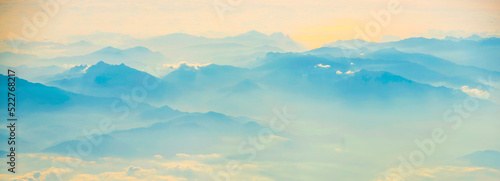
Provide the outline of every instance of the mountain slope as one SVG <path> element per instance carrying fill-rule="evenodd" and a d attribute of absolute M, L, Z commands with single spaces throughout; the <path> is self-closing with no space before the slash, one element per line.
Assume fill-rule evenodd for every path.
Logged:
<path fill-rule="evenodd" d="M 225 152 L 224 147 L 234 146 L 232 139 L 240 140 L 245 137 L 252 135 L 257 135 L 262 126 L 254 122 L 241 123 L 233 118 L 219 113 L 211 112 L 206 113 L 192 113 L 169 121 L 156 123 L 150 126 L 116 131 L 104 136 L 103 139 L 105 144 L 101 144 L 96 147 L 97 151 L 92 151 L 91 158 L 115 156 L 126 157 L 150 157 L 155 155 L 172 156 L 178 153 L 195 154 L 208 154 Z M 54 153 L 67 154 L 66 146 L 75 149 L 80 140 L 71 140 L 55 145 L 44 150 L 45 152 Z M 126 149 L 126 152 L 117 151 L 121 149 Z M 227 140 L 223 138 L 232 138 Z"/>
<path fill-rule="evenodd" d="M 63 57 L 59 57 L 51 59 L 45 59 L 39 60 L 39 63 L 51 64 L 56 65 L 63 65 L 67 64 L 72 65 L 89 65 L 98 63 L 99 61 L 103 61 L 114 64 L 120 64 L 124 63 L 128 65 L 137 69 L 145 69 L 148 67 L 153 67 L 161 65 L 168 63 L 171 63 L 171 61 L 159 52 L 154 52 L 145 47 L 139 46 L 131 48 L 125 49 L 119 49 L 109 46 L 92 53 L 78 56 Z"/>
<path fill-rule="evenodd" d="M 478 151 L 467 155 L 460 158 L 460 159 L 469 161 L 472 164 L 476 166 L 493 168 L 496 169 L 500 169 L 500 152 L 493 150 L 486 150 L 484 151 Z"/>
<path fill-rule="evenodd" d="M 360 41 L 361 43 L 356 44 L 354 40 L 346 41 L 340 41 L 326 45 L 324 46 L 333 46 L 338 47 L 345 46 L 356 49 L 361 48 L 367 48 L 373 50 L 378 50 L 392 48 L 396 48 L 401 51 L 415 53 L 426 54 L 450 61 L 459 65 L 473 66 L 492 71 L 500 72 L 500 63 L 497 57 L 499 57 L 500 39 L 495 37 L 483 38 L 471 37 L 471 40 L 465 39 L 459 41 L 447 39 L 431 39 L 420 37 L 415 38 L 409 38 L 398 41 L 381 43 Z"/>
<path fill-rule="evenodd" d="M 140 97 L 145 96 L 149 99 L 156 99 L 161 98 L 168 94 L 173 92 L 173 88 L 166 84 L 161 82 L 161 80 L 149 74 L 129 67 L 124 64 L 116 65 L 107 64 L 101 61 L 87 68 L 85 72 L 81 77 L 65 79 L 48 82 L 47 84 L 52 85 L 67 90 L 78 93 L 100 97 L 119 97 L 123 95 L 130 95 L 133 93 Z M 146 95 L 142 94 L 146 91 Z"/>

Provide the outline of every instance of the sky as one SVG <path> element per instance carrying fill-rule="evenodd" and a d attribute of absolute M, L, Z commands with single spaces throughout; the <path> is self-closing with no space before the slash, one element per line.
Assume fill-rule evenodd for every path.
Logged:
<path fill-rule="evenodd" d="M 442 38 L 446 36 L 469 36 L 475 33 L 484 36 L 500 35 L 500 1 L 496 0 L 475 1 L 471 0 L 365 0 L 319 0 L 313 1 L 297 0 L 293 1 L 283 0 L 200 0 L 165 1 L 149 0 L 136 1 L 128 0 L 43 0 L 46 4 L 57 4 L 58 8 L 48 15 L 38 0 L 2 0 L 0 4 L 0 39 L 24 39 L 30 41 L 42 41 L 67 42 L 72 36 L 93 34 L 100 32 L 122 33 L 139 38 L 144 38 L 174 33 L 186 33 L 199 36 L 214 37 L 232 36 L 254 30 L 268 34 L 280 31 L 310 48 L 316 48 L 334 41 L 358 38 L 356 28 L 365 33 L 367 25 L 377 32 L 370 36 L 369 41 L 382 41 L 419 36 L 433 38 Z M 388 11 L 391 19 L 382 25 L 372 13 L 379 14 Z M 31 23 L 36 27 L 36 32 L 23 37 L 23 27 Z M 389 12 L 391 6 L 398 10 L 396 13 Z M 54 5 L 48 8 L 54 10 Z"/>

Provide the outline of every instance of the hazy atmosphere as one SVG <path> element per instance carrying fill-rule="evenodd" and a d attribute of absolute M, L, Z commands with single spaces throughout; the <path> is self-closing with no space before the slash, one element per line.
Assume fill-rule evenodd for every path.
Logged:
<path fill-rule="evenodd" d="M 0 87 L 2 118 L 0 126 L 0 180 L 61 180 L 78 181 L 97 180 L 110 181 L 127 180 L 300 181 L 319 180 L 420 181 L 495 181 L 500 179 L 500 1 L 445 0 L 441 1 L 383 0 L 324 0 L 312 1 L 254 0 L 185 0 L 181 1 L 79 0 L 5 0 L 0 3 Z"/>

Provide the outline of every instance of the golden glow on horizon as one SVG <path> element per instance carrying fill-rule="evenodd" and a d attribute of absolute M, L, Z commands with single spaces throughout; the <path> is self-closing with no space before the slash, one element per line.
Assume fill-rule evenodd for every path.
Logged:
<path fill-rule="evenodd" d="M 301 43 L 311 49 L 318 48 L 324 45 L 332 42 L 338 40 L 344 40 L 353 39 L 354 35 L 354 31 L 355 27 L 361 27 L 362 23 L 353 19 L 344 19 L 342 20 L 337 20 L 327 25 L 323 25 L 311 26 L 302 28 L 298 28 L 296 32 L 292 32 L 290 35 L 292 39 Z"/>
<path fill-rule="evenodd" d="M 370 12 L 387 9 L 388 0 L 357 0 L 349 1 L 333 0 L 303 1 L 265 0 L 245 1 L 239 5 L 232 7 L 232 12 L 224 12 L 224 22 L 219 19 L 211 1 L 199 0 L 169 1 L 154 1 L 112 0 L 104 2 L 96 0 L 70 0 L 69 4 L 59 6 L 58 12 L 54 17 L 50 17 L 45 25 L 37 29 L 36 37 L 26 39 L 30 41 L 43 41 L 68 42 L 74 35 L 87 35 L 99 32 L 108 32 L 125 34 L 140 38 L 144 38 L 174 33 L 186 33 L 201 36 L 224 37 L 244 33 L 251 30 L 255 30 L 268 34 L 279 32 L 289 35 L 295 40 L 310 48 L 316 48 L 337 40 L 354 39 L 356 26 L 363 29 L 366 23 L 374 20 Z M 476 33 L 487 35 L 500 35 L 500 1 L 493 0 L 477 1 L 462 1 L 446 0 L 437 2 L 432 0 L 411 1 L 405 0 L 399 0 L 403 9 L 402 13 L 392 16 L 391 22 L 375 40 L 380 40 L 383 35 L 391 35 L 404 38 L 419 36 L 430 37 L 443 37 L 447 35 L 464 36 Z M 5 0 L 0 5 L 0 39 L 7 39 L 11 33 L 22 36 L 22 30 L 25 23 L 24 19 L 31 21 L 37 13 L 44 12 L 37 0 L 18 1 L 14 0 Z"/>

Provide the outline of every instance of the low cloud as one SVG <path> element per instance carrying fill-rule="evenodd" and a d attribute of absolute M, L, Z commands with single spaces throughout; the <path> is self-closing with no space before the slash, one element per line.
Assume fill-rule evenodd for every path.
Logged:
<path fill-rule="evenodd" d="M 167 169 L 173 169 L 183 171 L 189 170 L 199 172 L 205 172 L 211 170 L 210 166 L 206 164 L 197 161 L 191 160 L 185 160 L 181 161 L 173 161 L 161 164 Z"/>
<path fill-rule="evenodd" d="M 194 63 L 188 63 L 184 61 L 182 61 L 176 64 L 165 64 L 162 66 L 169 68 L 177 69 L 183 65 L 190 67 L 192 67 L 196 69 L 199 69 L 199 67 L 204 67 L 210 65 L 210 63 L 202 64 L 196 63 L 192 64 Z"/>
<path fill-rule="evenodd" d="M 218 158 L 221 156 L 217 154 L 201 155 L 192 155 L 181 153 L 176 154 L 177 157 L 182 158 L 188 158 L 192 159 L 197 158 Z"/>
<path fill-rule="evenodd" d="M 314 67 L 318 67 L 327 68 L 332 67 L 329 65 L 318 64 Z"/>
<path fill-rule="evenodd" d="M 58 168 L 57 168 L 52 167 L 47 169 L 39 171 L 35 171 L 25 174 L 24 175 L 12 178 L 9 180 L 18 181 L 30 180 L 43 181 L 58 180 L 61 174 L 62 175 L 63 174 L 71 171 L 70 169 Z"/>
<path fill-rule="evenodd" d="M 184 181 L 187 179 L 173 176 L 169 175 L 161 175 L 157 173 L 156 169 L 145 169 L 140 167 L 130 166 L 125 171 L 117 172 L 106 172 L 99 174 L 95 175 L 87 174 L 80 174 L 75 176 L 71 181 L 86 181 L 93 180 L 98 181 L 102 180 L 117 181 L 125 180 L 130 181 L 140 181 L 155 180 L 178 181 Z"/>
<path fill-rule="evenodd" d="M 470 86 L 462 86 L 461 89 L 464 93 L 468 94 L 469 96 L 476 97 L 484 99 L 488 99 L 490 95 L 489 92 L 477 89 L 472 89 L 468 87 Z"/>
<path fill-rule="evenodd" d="M 412 174 L 405 177 L 398 174 L 398 168 L 393 168 L 389 169 L 387 173 L 392 173 L 383 176 L 376 181 L 400 181 L 409 180 L 422 181 L 431 179 L 432 180 L 449 180 L 462 181 L 471 180 L 471 178 L 476 178 L 472 180 L 495 180 L 500 177 L 500 170 L 490 168 L 480 167 L 471 167 L 449 166 L 437 166 L 429 168 L 423 168 L 414 170 Z"/>
<path fill-rule="evenodd" d="M 359 71 L 354 71 L 348 70 L 350 71 L 345 72 L 345 74 L 353 74 Z"/>

